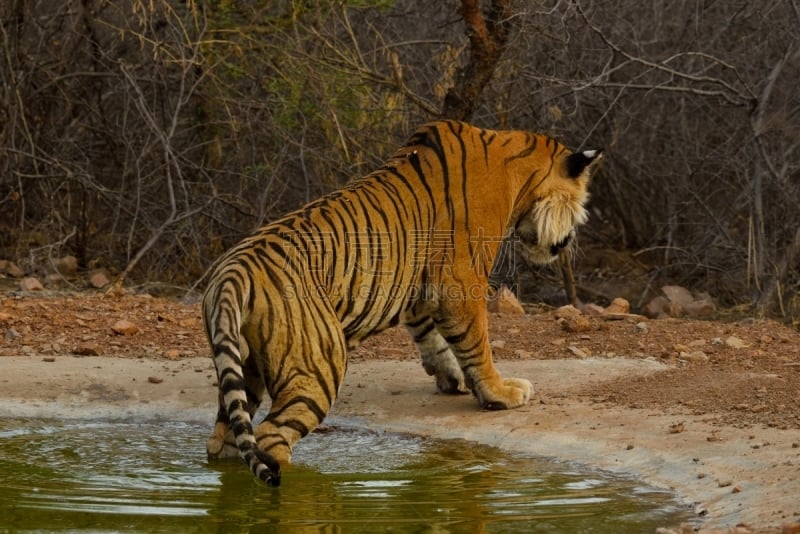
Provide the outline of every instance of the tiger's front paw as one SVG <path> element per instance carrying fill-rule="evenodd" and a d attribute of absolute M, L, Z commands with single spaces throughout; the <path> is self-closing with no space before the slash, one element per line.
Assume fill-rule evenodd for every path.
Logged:
<path fill-rule="evenodd" d="M 503 380 L 503 384 L 495 391 L 489 392 L 480 398 L 481 406 L 487 410 L 502 410 L 515 408 L 524 405 L 529 401 L 534 389 L 530 381 L 524 379 L 508 378 Z"/>
<path fill-rule="evenodd" d="M 435 372 L 437 389 L 442 393 L 454 395 L 465 394 L 469 393 L 470 391 L 466 385 L 465 382 L 464 376 L 460 369 L 456 369 L 451 372 L 450 370 L 442 370 Z"/>
<path fill-rule="evenodd" d="M 464 374 L 453 357 L 451 361 L 447 361 L 439 362 L 439 366 L 423 363 L 424 368 L 428 375 L 435 376 L 437 388 L 440 392 L 447 394 L 468 394 L 470 391 L 466 384 Z"/>

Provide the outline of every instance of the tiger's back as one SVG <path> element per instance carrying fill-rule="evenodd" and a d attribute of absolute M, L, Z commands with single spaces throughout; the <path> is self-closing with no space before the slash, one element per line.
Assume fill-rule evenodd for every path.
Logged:
<path fill-rule="evenodd" d="M 589 167 L 596 155 L 570 152 L 552 139 L 522 132 L 492 132 L 457 122 L 438 122 L 422 127 L 381 169 L 266 226 L 229 251 L 216 265 L 203 304 L 205 323 L 219 377 L 220 405 L 214 433 L 207 444 L 210 458 L 240 454 L 259 478 L 277 486 L 280 480 L 280 465 L 290 462 L 291 446 L 320 423 L 334 402 L 344 376 L 347 348 L 383 329 L 402 322 L 409 329 L 422 356 L 423 366 L 444 393 L 473 391 L 484 408 L 511 408 L 526 403 L 533 389 L 527 380 L 502 379 L 492 364 L 487 332 L 485 302 L 488 274 L 503 236 L 520 224 L 532 225 L 535 236 L 527 245 L 544 260 L 553 258 L 585 216 Z M 266 394 L 272 399 L 269 414 L 254 431 L 251 418 Z"/>

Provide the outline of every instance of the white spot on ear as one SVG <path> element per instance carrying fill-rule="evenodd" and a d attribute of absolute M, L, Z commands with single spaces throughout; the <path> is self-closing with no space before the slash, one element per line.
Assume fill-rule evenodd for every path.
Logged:
<path fill-rule="evenodd" d="M 598 150 L 585 150 L 587 151 L 583 151 L 583 155 L 588 159 L 593 159 L 597 156 L 598 152 Z"/>

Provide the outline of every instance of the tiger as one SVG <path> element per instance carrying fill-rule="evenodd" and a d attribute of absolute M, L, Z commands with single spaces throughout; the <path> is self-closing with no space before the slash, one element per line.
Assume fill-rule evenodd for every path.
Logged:
<path fill-rule="evenodd" d="M 209 460 L 240 456 L 257 478 L 270 486 L 278 486 L 295 444 L 319 425 L 332 408 L 345 376 L 348 351 L 369 336 L 399 324 L 406 326 L 421 356 L 423 368 L 443 394 L 472 393 L 484 410 L 507 410 L 527 404 L 534 390 L 529 379 L 502 377 L 493 364 L 486 306 L 489 272 L 503 238 L 517 233 L 528 258 L 538 263 L 550 262 L 575 239 L 575 228 L 586 221 L 589 178 L 603 150 L 571 151 L 550 136 L 522 131 L 493 131 L 458 121 L 441 120 L 423 125 L 377 170 L 266 225 L 223 254 L 213 268 L 202 302 L 204 324 L 218 378 L 218 408 L 212 436 L 206 441 Z M 253 417 L 266 395 L 271 399 L 266 417 L 254 427 Z"/>

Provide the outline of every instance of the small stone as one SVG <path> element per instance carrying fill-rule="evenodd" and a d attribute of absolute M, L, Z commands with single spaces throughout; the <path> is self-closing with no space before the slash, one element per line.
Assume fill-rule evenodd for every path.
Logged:
<path fill-rule="evenodd" d="M 689 290 L 681 286 L 664 286 L 661 288 L 663 292 L 672 304 L 677 304 L 683 308 L 692 303 L 695 299 Z"/>
<path fill-rule="evenodd" d="M 524 315 L 525 311 L 512 291 L 505 286 L 503 286 L 497 290 L 493 296 L 488 299 L 487 304 L 487 309 L 489 312 L 502 314 L 515 315 Z"/>
<path fill-rule="evenodd" d="M 561 324 L 562 329 L 567 332 L 576 333 L 588 331 L 592 329 L 592 324 L 588 317 L 580 315 L 575 316 L 569 316 L 564 318 Z"/>
<path fill-rule="evenodd" d="M 107 275 L 101 270 L 93 272 L 90 276 L 89 283 L 95 288 L 100 289 L 108 285 L 110 282 Z"/>
<path fill-rule="evenodd" d="M 24 277 L 24 271 L 12 261 L 9 261 L 6 266 L 5 273 L 9 276 L 13 278 L 20 278 Z"/>
<path fill-rule="evenodd" d="M 68 255 L 61 258 L 56 261 L 56 270 L 60 273 L 64 275 L 68 275 L 73 274 L 77 271 L 78 267 L 78 261 L 76 257 L 71 255 Z"/>
<path fill-rule="evenodd" d="M 163 379 L 159 377 L 153 376 L 149 376 L 148 378 L 148 382 L 154 384 L 159 384 L 163 382 Z"/>
<path fill-rule="evenodd" d="M 608 307 L 605 308 L 604 313 L 609 314 L 615 313 L 622 314 L 626 314 L 630 312 L 630 304 L 626 299 L 622 298 L 615 298 Z"/>
<path fill-rule="evenodd" d="M 0 322 L 6 322 L 10 320 L 12 316 L 9 314 L 4 312 L 0 312 Z"/>
<path fill-rule="evenodd" d="M 643 322 L 640 322 L 636 323 L 635 328 L 638 333 L 645 333 L 648 331 L 648 327 L 647 323 Z"/>
<path fill-rule="evenodd" d="M 527 351 L 522 349 L 518 349 L 514 351 L 515 355 L 522 359 L 530 359 L 534 356 L 533 355 L 530 351 Z"/>
<path fill-rule="evenodd" d="M 670 314 L 670 300 L 663 296 L 657 296 L 647 303 L 644 309 L 644 313 L 647 317 L 654 318 L 659 318 L 668 317 Z"/>
<path fill-rule="evenodd" d="M 8 328 L 5 333 L 5 337 L 7 341 L 12 341 L 21 337 L 23 336 L 18 332 L 18 331 L 13 328 Z"/>
<path fill-rule="evenodd" d="M 131 335 L 135 334 L 139 332 L 139 327 L 133 323 L 129 321 L 123 319 L 116 322 L 111 328 L 114 333 L 118 335 Z"/>
<path fill-rule="evenodd" d="M 581 311 L 585 314 L 591 316 L 598 316 L 604 314 L 604 308 L 596 304 L 592 303 L 588 303 L 581 307 Z"/>
<path fill-rule="evenodd" d="M 73 348 L 72 353 L 76 355 L 85 356 L 96 356 L 100 354 L 100 348 L 97 344 L 89 343 L 82 343 Z"/>
<path fill-rule="evenodd" d="M 24 291 L 40 291 L 44 289 L 43 285 L 41 283 L 37 278 L 33 277 L 24 277 L 20 282 L 20 288 Z"/>
<path fill-rule="evenodd" d="M 565 305 L 555 310 L 554 315 L 556 319 L 561 319 L 569 317 L 576 317 L 581 315 L 581 311 L 572 305 Z"/>
<path fill-rule="evenodd" d="M 695 363 L 703 363 L 709 361 L 709 357 L 702 351 L 693 351 L 691 352 L 681 352 L 679 356 L 683 359 Z"/>
<path fill-rule="evenodd" d="M 674 424 L 669 427 L 669 432 L 670 434 L 674 434 L 681 433 L 685 431 L 685 426 L 684 422 L 680 422 Z"/>
<path fill-rule="evenodd" d="M 494 340 L 490 342 L 490 346 L 495 349 L 500 349 L 504 348 L 506 343 L 505 340 L 501 340 L 497 339 L 499 340 Z"/>
<path fill-rule="evenodd" d="M 571 345 L 566 348 L 573 354 L 573 355 L 579 358 L 585 358 L 589 357 L 589 354 L 584 350 L 575 346 Z"/>
<path fill-rule="evenodd" d="M 164 354 L 165 357 L 171 360 L 175 360 L 179 359 L 181 355 L 181 351 L 176 349 L 169 349 L 171 350 L 167 350 Z"/>
<path fill-rule="evenodd" d="M 732 486 L 733 483 L 732 480 L 722 480 L 718 481 L 718 487 L 720 487 L 720 488 Z"/>
<path fill-rule="evenodd" d="M 701 317 L 713 314 L 716 310 L 716 305 L 710 297 L 705 295 L 696 300 L 683 306 L 687 314 L 688 315 L 694 317 Z"/>
<path fill-rule="evenodd" d="M 742 487 L 738 485 L 735 485 L 732 489 L 732 493 L 737 494 L 735 493 L 739 493 L 742 491 Z"/>
<path fill-rule="evenodd" d="M 735 336 L 730 336 L 725 339 L 724 343 L 729 347 L 736 349 L 740 349 L 745 348 L 748 346 L 743 340 Z"/>
<path fill-rule="evenodd" d="M 53 357 L 47 357 L 43 358 L 43 361 L 46 362 L 50 363 L 55 362 L 56 359 Z"/>

